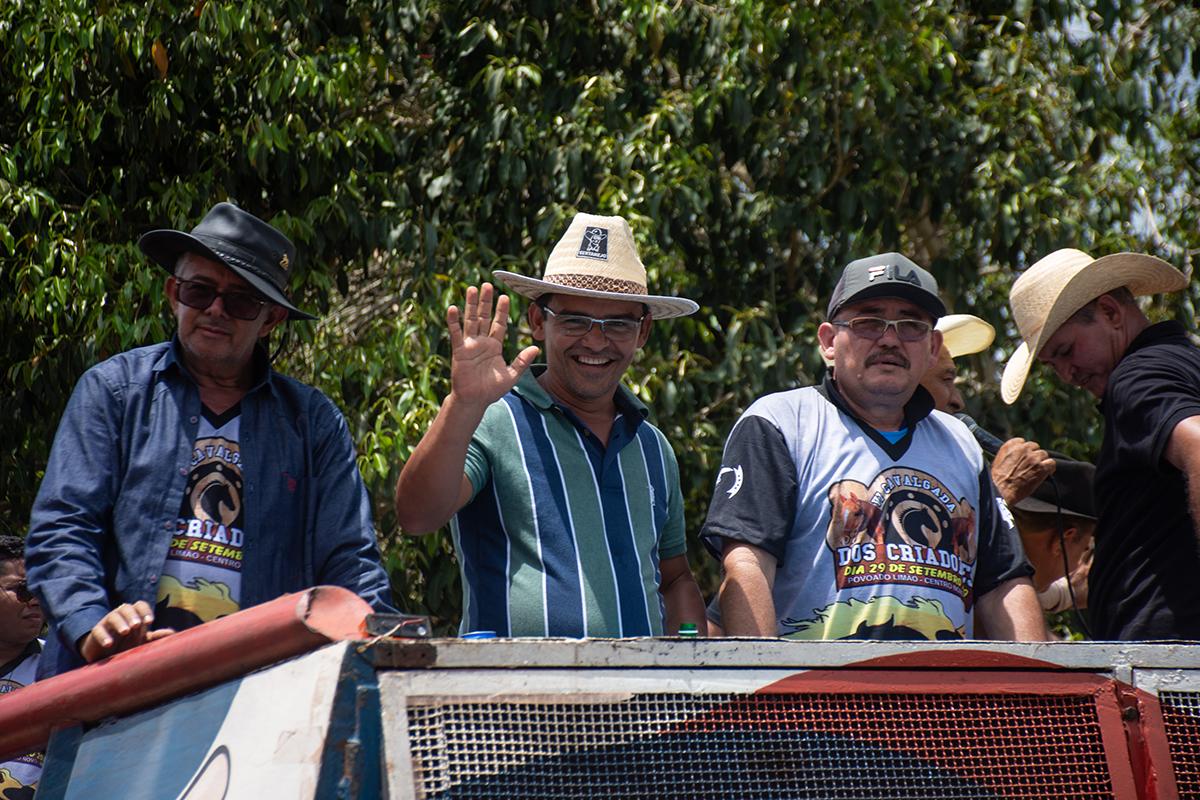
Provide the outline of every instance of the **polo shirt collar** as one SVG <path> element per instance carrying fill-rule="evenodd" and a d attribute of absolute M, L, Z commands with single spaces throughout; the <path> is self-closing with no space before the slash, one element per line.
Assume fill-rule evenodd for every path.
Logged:
<path fill-rule="evenodd" d="M 1187 336 L 1187 330 L 1182 324 L 1175 320 L 1167 320 L 1147 327 L 1136 336 L 1122 356 L 1122 359 L 1139 350 L 1158 343 L 1166 339 Z"/>
<path fill-rule="evenodd" d="M 1117 363 L 1118 365 L 1135 352 L 1157 344 L 1169 339 L 1182 338 L 1188 341 L 1188 333 L 1186 328 L 1179 322 L 1175 320 L 1168 320 L 1148 326 L 1140 332 L 1132 341 Z M 1101 414 L 1106 413 L 1106 402 L 1111 384 L 1111 372 L 1110 380 L 1102 398 L 1096 403 Z"/>
<path fill-rule="evenodd" d="M 186 367 L 182 354 L 182 346 L 177 333 L 172 338 L 170 345 L 158 359 L 152 369 L 153 373 L 164 373 L 172 369 L 178 370 L 180 374 L 195 382 Z M 254 381 L 247 394 L 269 384 L 273 373 L 270 367 L 269 355 L 261 343 L 255 343 L 253 358 L 253 367 Z"/>
<path fill-rule="evenodd" d="M 548 410 L 556 406 L 568 410 L 561 403 L 557 403 L 536 379 L 549 367 L 545 364 L 535 364 L 524 373 L 513 388 L 513 392 L 537 408 L 543 410 Z M 619 414 L 632 422 L 639 423 L 648 417 L 648 407 L 643 403 L 623 384 L 618 384 L 613 400 Z"/>

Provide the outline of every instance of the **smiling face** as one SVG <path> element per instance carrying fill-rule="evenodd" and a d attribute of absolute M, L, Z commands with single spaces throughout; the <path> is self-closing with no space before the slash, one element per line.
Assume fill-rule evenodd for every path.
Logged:
<path fill-rule="evenodd" d="M 166 293 L 177 321 L 178 333 L 189 369 L 206 374 L 239 375 L 250 368 L 255 343 L 268 333 L 286 317 L 286 310 L 269 302 L 254 320 L 237 319 L 226 312 L 223 298 L 215 297 L 207 309 L 195 309 L 179 301 L 179 281 L 192 281 L 209 285 L 219 292 L 241 292 L 257 294 L 251 285 L 223 264 L 193 253 L 182 256 L 174 276 L 167 278 Z"/>
<path fill-rule="evenodd" d="M 943 345 L 936 361 L 919 382 L 933 397 L 936 409 L 951 414 L 962 411 L 966 406 L 961 394 L 956 385 L 956 367 L 948 349 Z"/>
<path fill-rule="evenodd" d="M 833 325 L 833 321 L 822 323 L 817 332 L 824 354 L 833 359 L 834 373 L 840 393 L 853 405 L 859 407 L 888 408 L 900 412 L 942 347 L 942 334 L 934 329 L 919 341 L 907 342 L 900 339 L 894 326 L 888 327 L 881 338 L 874 340 L 858 335 L 847 328 Z M 930 315 L 912 302 L 896 298 L 873 298 L 846 306 L 837 313 L 836 322 L 848 321 L 857 317 L 876 317 L 888 320 L 914 319 L 931 322 Z"/>
<path fill-rule="evenodd" d="M 15 588 L 26 581 L 24 560 L 10 560 L 0 561 L 0 643 L 13 648 L 21 648 L 40 634 L 43 626 L 43 616 L 37 599 L 23 600 L 18 599 Z"/>
<path fill-rule="evenodd" d="M 611 402 L 621 378 L 649 334 L 651 319 L 641 303 L 555 294 L 545 301 L 552 314 L 546 315 L 537 304 L 531 304 L 528 314 L 534 339 L 543 343 L 548 368 L 542 377 L 543 384 L 556 398 L 570 406 L 588 407 Z M 604 319 L 643 320 L 635 337 L 627 341 L 613 341 L 603 334 L 599 324 L 593 324 L 590 330 L 582 336 L 570 336 L 562 330 L 561 315 L 576 315 Z"/>

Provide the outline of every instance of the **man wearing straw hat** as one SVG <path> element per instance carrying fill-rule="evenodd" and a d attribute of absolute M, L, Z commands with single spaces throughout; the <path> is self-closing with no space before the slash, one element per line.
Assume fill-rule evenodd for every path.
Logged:
<path fill-rule="evenodd" d="M 684 621 L 705 629 L 702 599 L 687 562 L 683 512 L 677 462 L 666 438 L 646 420 L 647 409 L 620 381 L 648 334 L 653 320 L 690 315 L 699 307 L 691 300 L 650 295 L 630 227 L 624 218 L 577 214 L 550 255 L 542 280 L 499 270 L 494 275 L 532 302 L 526 314 L 534 339 L 544 344 L 546 364 L 531 367 L 539 348 L 526 347 L 508 364 L 502 354 L 510 300 L 501 294 L 494 304 L 491 284 L 468 288 L 463 311 L 452 305 L 446 314 L 452 346 L 451 392 L 402 471 L 395 490 L 400 526 L 409 534 L 429 533 L 449 521 L 463 578 L 463 632 L 487 630 L 503 636 L 623 637 L 675 633 Z"/>
<path fill-rule="evenodd" d="M 322 392 L 273 371 L 265 345 L 267 334 L 287 320 L 314 319 L 293 305 L 286 294 L 289 271 L 296 261 L 295 247 L 279 230 L 230 203 L 218 203 L 190 233 L 171 229 L 152 230 L 139 239 L 139 248 L 168 273 L 164 291 L 177 324 L 173 340 L 119 354 L 91 368 L 81 378 L 62 417 L 32 513 L 26 556 L 28 579 L 51 625 L 40 672 L 53 674 L 317 583 L 350 588 L 380 610 L 390 610 L 390 585 L 378 555 L 369 502 L 345 419 Z"/>
<path fill-rule="evenodd" d="M 1200 353 L 1178 321 L 1151 323 L 1134 298 L 1185 289 L 1188 278 L 1166 262 L 1148 255 L 1121 252 L 1096 259 L 1078 250 L 1063 248 L 1041 259 L 1016 279 L 1009 299 L 1022 341 L 1006 365 L 1001 385 L 1004 402 L 1016 401 L 1035 359 L 1053 368 L 1061 381 L 1083 388 L 1099 399 L 1105 429 L 1095 477 L 1097 524 L 1088 598 L 1090 626 L 1094 638 L 1112 640 L 1200 639 L 1200 402 Z"/>
<path fill-rule="evenodd" d="M 971 639 L 976 623 L 997 639 L 1045 639 L 1046 631 L 1029 578 L 1030 571 L 1002 501 L 996 497 L 980 448 L 963 422 L 933 409 L 932 397 L 918 383 L 940 351 L 943 335 L 932 328 L 945 311 L 932 275 L 899 253 L 885 253 L 849 263 L 835 288 L 818 335 L 822 351 L 834 364 L 822 385 L 763 396 L 742 415 L 728 437 L 701 539 L 722 562 L 721 615 L 726 634 L 816 639 Z"/>
<path fill-rule="evenodd" d="M 965 402 L 957 386 L 957 373 L 954 359 L 983 351 L 994 342 L 994 328 L 984 320 L 971 314 L 949 314 L 938 319 L 935 329 L 942 333 L 943 343 L 937 360 L 921 379 L 921 384 L 932 396 L 936 410 L 961 416 L 965 408 Z M 1055 460 L 1035 442 L 1015 437 L 998 444 L 998 449 L 987 451 L 993 455 L 990 473 L 998 491 L 1009 507 L 1026 498 L 1054 472 Z M 967 418 L 968 425 L 974 424 Z"/>

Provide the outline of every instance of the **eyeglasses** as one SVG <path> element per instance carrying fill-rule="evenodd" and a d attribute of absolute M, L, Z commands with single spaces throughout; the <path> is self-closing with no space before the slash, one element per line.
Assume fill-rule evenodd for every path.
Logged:
<path fill-rule="evenodd" d="M 594 325 L 599 324 L 603 336 L 614 342 L 625 342 L 633 340 L 638 333 L 644 316 L 634 319 L 617 318 L 613 319 L 594 318 L 589 316 L 558 313 L 546 306 L 540 306 L 545 313 L 554 318 L 562 333 L 572 337 L 582 337 L 588 334 Z"/>
<path fill-rule="evenodd" d="M 832 321 L 833 325 L 849 329 L 854 334 L 867 340 L 878 340 L 882 338 L 890 327 L 894 327 L 900 340 L 906 342 L 918 342 L 928 335 L 933 326 L 928 322 L 913 319 L 891 320 L 874 317 L 858 317 L 845 321 Z"/>
<path fill-rule="evenodd" d="M 9 587 L 2 587 L 7 591 L 12 592 L 16 597 L 19 603 L 27 603 L 36 599 L 34 594 L 29 590 L 27 581 L 22 580 Z"/>
<path fill-rule="evenodd" d="M 241 291 L 219 291 L 210 284 L 180 278 L 176 278 L 178 300 L 186 306 L 203 311 L 209 308 L 217 297 L 221 298 L 224 310 L 232 317 L 243 320 L 254 320 L 258 318 L 267 301 L 252 293 Z"/>

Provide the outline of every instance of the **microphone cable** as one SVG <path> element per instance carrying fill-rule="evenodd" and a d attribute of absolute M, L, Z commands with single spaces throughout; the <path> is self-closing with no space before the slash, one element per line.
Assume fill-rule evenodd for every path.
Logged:
<path fill-rule="evenodd" d="M 1076 619 L 1087 639 L 1094 640 L 1085 618 L 1078 604 L 1072 580 L 1065 538 L 1065 516 L 1063 512 L 1059 487 L 1053 474 L 1045 479 L 1053 490 L 1055 499 L 1056 513 L 1056 525 L 1062 559 L 1064 574 L 1071 603 Z"/>

